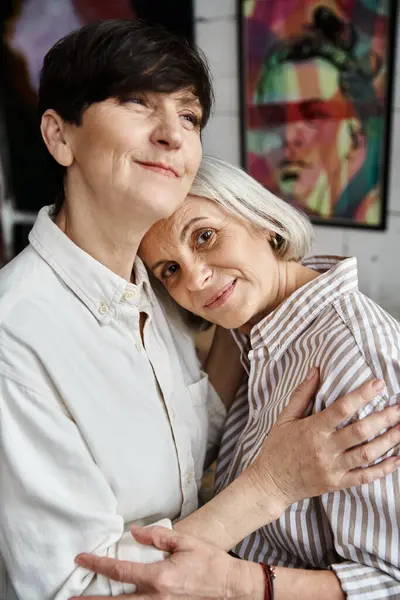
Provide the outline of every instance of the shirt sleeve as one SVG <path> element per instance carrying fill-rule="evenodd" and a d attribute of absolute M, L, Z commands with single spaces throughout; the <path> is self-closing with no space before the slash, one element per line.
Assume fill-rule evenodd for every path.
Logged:
<path fill-rule="evenodd" d="M 118 512 L 117 500 L 106 479 L 96 464 L 76 425 L 55 392 L 53 398 L 49 398 L 8 377 L 0 376 L 0 555 L 3 559 L 9 581 L 18 598 L 26 600 L 66 600 L 74 595 L 117 595 L 135 591 L 135 586 L 112 581 L 87 571 L 74 563 L 75 556 L 82 552 L 91 552 L 99 555 L 141 562 L 153 562 L 163 559 L 164 555 L 161 551 L 137 543 L 125 528 L 124 519 Z M 156 523 L 171 528 L 171 521 L 165 519 Z"/>
<path fill-rule="evenodd" d="M 398 470 L 386 477 L 371 483 L 323 495 L 322 502 L 334 539 L 335 549 L 341 560 L 333 562 L 330 567 L 335 573 L 347 598 L 351 600 L 377 600 L 383 598 L 400 598 L 400 478 Z M 396 396 L 379 401 L 379 411 L 386 406 L 400 402 L 400 397 Z M 386 456 L 393 455 L 391 450 Z M 398 447 L 395 453 L 400 454 Z"/>

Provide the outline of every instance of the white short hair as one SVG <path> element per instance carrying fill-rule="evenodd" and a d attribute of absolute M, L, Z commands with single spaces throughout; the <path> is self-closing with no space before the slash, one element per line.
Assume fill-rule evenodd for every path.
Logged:
<path fill-rule="evenodd" d="M 300 261 L 309 251 L 314 239 L 314 231 L 307 216 L 276 196 L 266 189 L 242 169 L 217 158 L 204 155 L 201 164 L 190 191 L 190 195 L 205 197 L 218 203 L 235 216 L 248 222 L 261 229 L 266 230 L 276 236 L 277 242 L 276 254 L 283 260 Z"/>

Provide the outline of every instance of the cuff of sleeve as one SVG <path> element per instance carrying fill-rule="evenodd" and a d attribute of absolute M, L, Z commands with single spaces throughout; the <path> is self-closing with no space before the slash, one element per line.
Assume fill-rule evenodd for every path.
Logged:
<path fill-rule="evenodd" d="M 138 543 L 132 536 L 130 532 L 125 532 L 117 546 L 117 554 L 116 559 L 142 563 L 151 563 L 163 560 L 167 557 L 168 553 L 160 550 L 152 546 L 148 546 Z M 135 592 L 136 588 L 135 584 L 116 582 L 111 581 L 112 595 L 117 596 L 123 594 L 127 594 Z M 168 519 L 163 519 L 148 526 L 159 526 L 172 529 L 172 522 Z"/>
<path fill-rule="evenodd" d="M 330 569 L 336 574 L 343 591 L 349 600 L 363 600 L 377 598 L 383 598 L 382 594 L 385 589 L 385 597 L 399 598 L 396 594 L 400 593 L 400 582 L 394 580 L 392 577 L 376 568 L 349 561 L 341 563 L 330 565 Z"/>

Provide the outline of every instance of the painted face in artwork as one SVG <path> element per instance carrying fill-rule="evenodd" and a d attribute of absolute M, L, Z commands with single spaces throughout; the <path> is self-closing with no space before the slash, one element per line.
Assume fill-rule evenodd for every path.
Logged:
<path fill-rule="evenodd" d="M 249 149 L 255 157 L 250 169 L 252 175 L 283 198 L 298 206 L 310 214 L 329 216 L 341 192 L 361 164 L 365 155 L 363 143 L 359 141 L 361 128 L 351 103 L 344 96 L 340 88 L 339 75 L 337 68 L 324 59 L 316 58 L 311 60 L 281 63 L 266 71 L 257 88 L 255 102 L 262 111 L 262 119 L 265 124 L 262 128 L 254 127 L 248 134 Z M 358 156 L 354 153 L 357 146 Z"/>

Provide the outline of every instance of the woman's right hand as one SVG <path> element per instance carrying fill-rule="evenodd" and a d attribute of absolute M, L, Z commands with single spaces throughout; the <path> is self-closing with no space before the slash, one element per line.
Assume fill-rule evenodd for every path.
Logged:
<path fill-rule="evenodd" d="M 384 389 L 384 383 L 379 380 L 367 382 L 351 393 L 347 394 L 319 413 L 308 417 L 303 417 L 311 398 L 316 394 L 319 379 L 318 370 L 314 368 L 306 379 L 292 394 L 289 404 L 279 417 L 262 446 L 260 453 L 246 471 L 252 482 L 258 489 L 262 499 L 264 492 L 270 501 L 273 493 L 280 513 L 297 501 L 346 488 L 372 482 L 400 468 L 400 459 L 397 455 L 386 459 L 377 464 L 367 467 L 360 466 L 373 463 L 400 442 L 400 405 L 391 406 L 339 429 L 340 425 L 351 418 L 358 410 L 373 400 Z M 383 429 L 388 429 L 384 434 L 377 436 Z"/>

